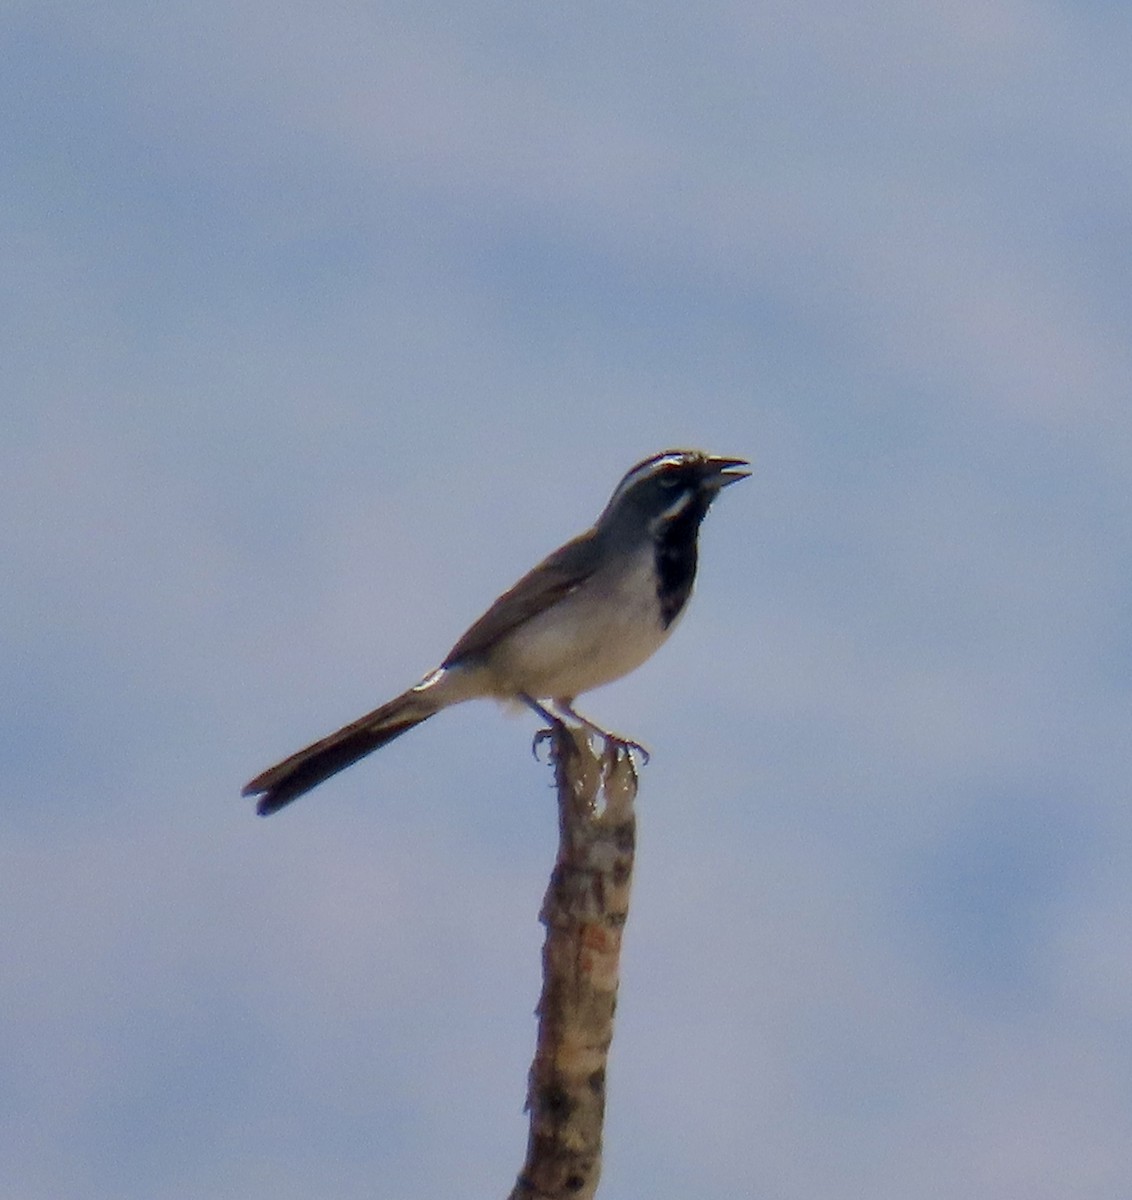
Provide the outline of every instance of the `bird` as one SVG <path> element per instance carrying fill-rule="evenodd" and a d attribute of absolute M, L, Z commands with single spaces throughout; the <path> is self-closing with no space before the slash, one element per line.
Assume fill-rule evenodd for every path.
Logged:
<path fill-rule="evenodd" d="M 612 743 L 643 750 L 640 746 L 605 730 L 573 709 L 576 696 L 631 673 L 664 644 L 687 607 L 697 568 L 699 527 L 721 489 L 752 474 L 746 460 L 691 450 L 668 450 L 642 460 L 625 474 L 592 527 L 554 551 L 503 594 L 461 636 L 438 667 L 400 695 L 257 775 L 242 790 L 242 796 L 257 797 L 257 813 L 268 816 L 345 768 L 448 707 L 477 697 L 522 703 L 555 726 L 572 720 Z"/>

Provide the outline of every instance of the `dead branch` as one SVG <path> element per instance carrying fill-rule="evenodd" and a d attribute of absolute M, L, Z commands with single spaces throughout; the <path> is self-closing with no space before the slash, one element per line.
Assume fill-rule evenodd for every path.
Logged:
<path fill-rule="evenodd" d="M 637 776 L 627 747 L 611 740 L 596 754 L 585 733 L 558 726 L 549 733 L 559 807 L 559 847 L 540 917 L 547 929 L 543 952 L 543 987 L 537 1011 L 539 1025 L 536 1051 L 529 1077 L 527 1108 L 531 1119 L 526 1160 L 509 1200 L 591 1200 L 600 1179 L 606 1071 L 618 985 L 621 938 L 627 917 L 634 850 Z"/>

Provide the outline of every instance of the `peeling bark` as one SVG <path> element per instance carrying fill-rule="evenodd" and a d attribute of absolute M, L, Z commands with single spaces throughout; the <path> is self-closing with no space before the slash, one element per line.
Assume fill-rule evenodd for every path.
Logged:
<path fill-rule="evenodd" d="M 557 788 L 560 832 L 558 854 L 539 917 L 547 929 L 543 952 L 543 987 L 537 1010 L 539 1026 L 536 1051 L 529 1078 L 527 1107 L 530 1114 L 530 1132 L 526 1160 L 509 1200 L 590 1200 L 600 1179 L 606 1072 L 617 994 L 622 931 L 627 919 L 635 840 L 636 771 L 627 746 L 609 739 L 596 754 L 585 732 L 559 726 L 548 732 Z"/>

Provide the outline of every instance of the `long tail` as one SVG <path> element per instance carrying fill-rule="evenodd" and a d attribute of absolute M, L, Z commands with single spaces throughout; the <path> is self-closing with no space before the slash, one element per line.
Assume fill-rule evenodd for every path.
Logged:
<path fill-rule="evenodd" d="M 242 789 L 242 796 L 259 796 L 257 811 L 260 816 L 270 815 L 328 778 L 432 716 L 444 706 L 426 692 L 411 689 L 357 720 L 294 754 L 257 776 Z"/>

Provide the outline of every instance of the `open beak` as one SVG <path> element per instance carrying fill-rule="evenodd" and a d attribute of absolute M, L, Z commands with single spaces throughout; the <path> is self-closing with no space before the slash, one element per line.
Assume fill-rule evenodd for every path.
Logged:
<path fill-rule="evenodd" d="M 726 458 L 713 456 L 707 462 L 710 473 L 704 481 L 709 486 L 720 489 L 749 476 L 753 473 L 748 469 L 750 465 L 746 460 L 735 458 Z"/>

